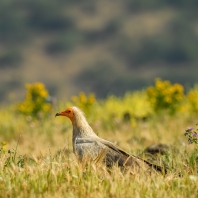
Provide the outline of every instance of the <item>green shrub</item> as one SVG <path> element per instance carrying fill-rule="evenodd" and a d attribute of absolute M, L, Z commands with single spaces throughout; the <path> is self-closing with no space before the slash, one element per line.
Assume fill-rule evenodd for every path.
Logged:
<path fill-rule="evenodd" d="M 187 98 L 189 102 L 190 106 L 190 111 L 194 113 L 198 113 L 198 85 L 195 85 L 194 88 L 189 91 L 187 95 Z"/>
<path fill-rule="evenodd" d="M 148 87 L 146 91 L 147 93 L 148 99 L 150 102 L 155 112 L 158 112 L 162 110 L 167 110 L 171 113 L 175 113 L 177 109 L 178 110 L 180 102 L 183 100 L 184 94 L 184 89 L 182 85 L 178 84 L 172 84 L 168 81 L 163 81 L 160 79 L 156 79 L 155 84 L 155 86 Z"/>
<path fill-rule="evenodd" d="M 31 84 L 27 84 L 26 87 L 27 90 L 25 100 L 22 102 L 18 104 L 17 108 L 20 113 L 34 117 L 42 117 L 47 115 L 50 111 L 52 107 L 52 105 L 51 104 L 47 102 L 47 100 L 49 96 L 48 92 L 45 88 L 44 84 L 38 82 L 38 83 Z"/>
<path fill-rule="evenodd" d="M 92 93 L 90 93 L 87 97 L 84 92 L 80 92 L 78 96 L 74 96 L 71 98 L 72 104 L 73 104 L 78 107 L 82 109 L 85 113 L 89 113 L 91 109 L 92 106 L 97 102 L 94 94 Z"/>

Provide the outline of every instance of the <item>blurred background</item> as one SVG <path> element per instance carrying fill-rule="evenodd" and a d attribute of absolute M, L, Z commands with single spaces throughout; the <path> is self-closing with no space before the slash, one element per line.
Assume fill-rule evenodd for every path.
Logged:
<path fill-rule="evenodd" d="M 25 92 L 24 85 L 27 83 L 40 82 L 44 83 L 49 91 L 50 95 L 55 96 L 59 99 L 69 98 L 73 95 L 77 94 L 81 91 L 86 93 L 94 92 L 97 98 L 104 98 L 112 93 L 120 97 L 127 91 L 135 90 L 144 88 L 154 83 L 154 79 L 158 77 L 169 80 L 174 83 L 180 83 L 187 88 L 192 87 L 198 80 L 198 0 L 152 0 L 148 1 L 142 0 L 101 0 L 99 1 L 87 0 L 2 0 L 0 2 L 0 102 L 12 102 L 24 98 Z"/>

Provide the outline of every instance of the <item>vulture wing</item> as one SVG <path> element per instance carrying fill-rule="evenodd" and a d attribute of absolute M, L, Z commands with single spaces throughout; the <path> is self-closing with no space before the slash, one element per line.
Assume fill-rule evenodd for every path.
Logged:
<path fill-rule="evenodd" d="M 76 138 L 75 145 L 75 152 L 80 161 L 84 160 L 84 159 L 88 160 L 92 160 L 97 162 L 99 161 L 103 161 L 108 167 L 112 167 L 115 163 L 116 164 L 120 167 L 127 168 L 132 168 L 136 170 L 140 168 L 142 168 L 145 170 L 152 168 L 158 171 L 163 172 L 163 168 L 159 166 L 152 164 L 151 163 L 132 155 L 131 155 L 124 151 L 114 144 L 108 141 L 98 137 L 86 137 L 81 138 Z"/>

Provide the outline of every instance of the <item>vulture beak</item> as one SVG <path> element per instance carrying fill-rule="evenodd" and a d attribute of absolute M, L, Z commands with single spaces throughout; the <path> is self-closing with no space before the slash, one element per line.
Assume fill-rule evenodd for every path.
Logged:
<path fill-rule="evenodd" d="M 56 116 L 60 116 L 61 114 L 60 113 L 56 113 L 55 116 L 56 118 Z"/>
<path fill-rule="evenodd" d="M 67 112 L 63 111 L 62 112 L 56 113 L 55 117 L 58 116 L 68 116 Z"/>

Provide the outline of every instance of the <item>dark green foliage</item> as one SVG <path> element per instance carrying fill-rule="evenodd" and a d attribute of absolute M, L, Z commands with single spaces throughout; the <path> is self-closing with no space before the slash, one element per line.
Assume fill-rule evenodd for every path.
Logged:
<path fill-rule="evenodd" d="M 123 95 L 126 91 L 131 89 L 132 86 L 134 86 L 134 80 L 138 80 L 128 77 L 122 76 L 118 71 L 114 70 L 113 66 L 110 63 L 101 61 L 92 66 L 92 67 L 82 71 L 74 80 L 74 82 L 78 83 L 84 90 L 84 86 L 90 88 L 85 91 L 90 92 L 95 92 L 97 89 L 97 97 L 102 98 L 107 97 L 108 93 L 109 94 Z M 137 82 L 140 83 L 137 85 L 142 85 L 141 81 Z"/>
<path fill-rule="evenodd" d="M 154 0 L 147 1 L 141 0 L 126 0 L 126 4 L 128 9 L 131 11 L 143 11 L 148 10 L 159 9 L 165 7 L 173 7 L 177 9 L 183 9 L 192 8 L 196 8 L 198 6 L 198 2 L 195 0 L 191 0 L 187 1 L 183 0 L 160 0 L 162 1 Z"/>
<path fill-rule="evenodd" d="M 41 30 L 48 31 L 52 30 L 55 31 L 59 31 L 72 28 L 73 22 L 69 17 L 64 16 L 64 12 L 62 4 L 63 1 L 45 1 L 47 0 L 42 1 L 36 0 L 38 1 L 31 1 L 30 3 L 26 3 L 26 6 L 29 13 L 30 13 L 28 19 L 28 25 L 32 28 L 33 28 L 43 31 Z"/>
<path fill-rule="evenodd" d="M 21 54 L 19 52 L 15 51 L 9 51 L 11 52 L 7 52 L 7 53 L 0 56 L 0 69 L 3 68 L 13 67 L 18 66 L 18 65 L 22 59 Z"/>
<path fill-rule="evenodd" d="M 0 3 L 0 37 L 2 42 L 6 44 L 12 42 L 16 42 L 16 43 L 20 42 L 25 42 L 27 38 L 32 38 L 32 32 L 39 31 L 60 31 L 67 30 L 72 28 L 74 23 L 72 19 L 64 14 L 64 8 L 67 1 L 58 0 L 56 1 L 48 1 L 44 0 L 40 1 L 39 0 L 33 1 L 27 1 L 23 0 L 15 1 L 9 1 L 2 0 Z"/>
<path fill-rule="evenodd" d="M 81 39 L 81 37 L 78 33 L 71 31 L 73 32 L 68 32 L 63 34 L 63 35 L 58 36 L 58 38 L 56 38 L 46 45 L 45 48 L 46 53 L 50 55 L 57 55 L 57 54 L 70 52 Z"/>
<path fill-rule="evenodd" d="M 198 51 L 198 39 L 191 22 L 187 21 L 183 16 L 179 16 L 181 17 L 175 19 L 170 22 L 165 32 L 159 34 L 154 36 L 146 37 L 141 38 L 138 43 L 134 40 L 127 40 L 126 38 L 123 44 L 123 40 L 118 44 L 116 50 L 115 49 L 116 54 L 120 54 L 126 61 L 129 68 L 136 68 L 142 66 L 143 68 L 145 64 L 152 63 L 157 64 L 154 62 L 163 62 L 172 67 L 173 63 L 175 67 L 180 63 L 192 63 L 198 60 L 196 55 Z M 153 64 L 150 66 L 153 67 Z"/>
<path fill-rule="evenodd" d="M 119 30 L 121 24 L 120 23 L 118 19 L 115 19 L 108 21 L 104 27 L 100 29 L 94 30 L 89 30 L 84 32 L 84 34 L 85 42 L 92 43 L 99 42 L 103 42 L 108 40 L 114 38 L 114 36 L 116 36 Z"/>

